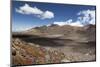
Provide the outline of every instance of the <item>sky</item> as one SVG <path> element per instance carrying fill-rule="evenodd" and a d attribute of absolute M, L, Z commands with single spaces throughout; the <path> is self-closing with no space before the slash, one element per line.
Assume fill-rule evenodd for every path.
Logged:
<path fill-rule="evenodd" d="M 34 27 L 40 26 L 47 25 L 47 26 L 51 24 L 57 24 L 61 26 L 64 25 L 80 26 L 83 26 L 89 24 L 95 24 L 95 14 L 96 8 L 95 6 L 83 5 L 66 4 L 48 3 L 34 2 L 18 1 L 12 1 L 12 31 L 22 31 L 27 30 Z"/>

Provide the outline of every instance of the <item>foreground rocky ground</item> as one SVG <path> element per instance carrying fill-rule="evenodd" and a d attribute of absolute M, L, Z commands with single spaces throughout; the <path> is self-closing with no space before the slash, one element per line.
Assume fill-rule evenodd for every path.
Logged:
<path fill-rule="evenodd" d="M 65 56 L 64 53 L 53 49 L 47 49 L 36 44 L 32 43 L 27 43 L 17 38 L 14 38 L 12 44 L 12 59 L 13 65 L 21 65 L 36 64 L 41 64 L 52 63 L 56 63 L 65 62 L 62 60 L 65 60 L 66 59 L 67 62 L 68 60 L 68 62 L 70 61 L 65 58 Z"/>

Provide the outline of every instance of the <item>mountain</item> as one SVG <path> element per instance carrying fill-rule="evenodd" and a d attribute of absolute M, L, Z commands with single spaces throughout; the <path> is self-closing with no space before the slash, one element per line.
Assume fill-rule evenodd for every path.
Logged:
<path fill-rule="evenodd" d="M 61 38 L 68 39 L 66 38 L 70 39 L 68 38 L 75 39 L 81 39 L 79 40 L 83 39 L 83 41 L 85 37 L 85 41 L 87 37 L 87 40 L 91 40 L 91 39 L 95 40 L 95 34 L 96 30 L 95 25 L 90 24 L 83 27 L 81 27 L 66 25 L 60 26 L 56 24 L 53 24 L 49 26 L 44 26 L 32 28 L 33 29 L 27 30 L 26 34 L 27 33 L 30 34 L 28 33 L 35 35 L 47 37 L 45 36 L 49 37 L 47 36 L 51 37 L 49 36 L 53 37 L 51 36 L 56 36 L 57 35 Z"/>
<path fill-rule="evenodd" d="M 66 25 L 61 26 L 54 24 L 53 24 L 49 26 L 43 26 L 32 28 L 26 31 L 22 32 L 16 32 L 12 33 L 12 54 L 13 60 L 12 58 L 13 64 L 14 65 L 21 65 L 34 64 L 38 64 L 55 63 L 68 62 L 85 61 L 95 61 L 96 59 L 95 60 L 96 54 L 95 56 L 96 50 L 96 25 L 93 25 L 91 24 L 81 27 Z"/>

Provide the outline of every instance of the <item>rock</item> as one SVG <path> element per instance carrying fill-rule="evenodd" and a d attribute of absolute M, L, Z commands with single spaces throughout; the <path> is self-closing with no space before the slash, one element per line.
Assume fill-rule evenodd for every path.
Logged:
<path fill-rule="evenodd" d="M 50 55 L 46 54 L 48 55 L 45 55 L 46 62 L 49 63 L 50 61 Z"/>
<path fill-rule="evenodd" d="M 37 45 L 35 46 L 39 48 L 41 46 Z"/>
<path fill-rule="evenodd" d="M 87 55 L 89 55 L 89 53 L 84 54 Z"/>
<path fill-rule="evenodd" d="M 12 55 L 15 56 L 16 54 L 16 50 L 12 49 Z"/>
<path fill-rule="evenodd" d="M 51 48 L 47 48 L 47 49 L 43 47 L 36 44 L 36 45 L 33 43 L 27 43 L 23 41 L 20 40 L 20 39 L 16 39 L 16 38 L 12 40 L 15 42 L 12 42 L 12 56 L 15 57 L 11 60 L 13 60 L 13 64 L 16 65 L 20 65 L 18 64 L 22 65 L 26 64 L 24 65 L 31 64 L 39 64 L 54 63 L 59 63 L 63 61 L 60 61 L 64 58 L 64 54 L 63 53 L 58 51 L 59 50 L 55 50 Z"/>
<path fill-rule="evenodd" d="M 62 62 L 70 62 L 70 60 L 64 59 L 62 60 L 60 61 Z"/>
<path fill-rule="evenodd" d="M 36 46 L 32 43 L 28 43 L 29 45 L 34 46 Z"/>

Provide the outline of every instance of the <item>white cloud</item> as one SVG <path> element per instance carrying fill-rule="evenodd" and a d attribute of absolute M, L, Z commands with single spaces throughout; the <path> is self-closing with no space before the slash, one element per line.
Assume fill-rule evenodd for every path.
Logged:
<path fill-rule="evenodd" d="M 74 20 L 70 19 L 66 21 L 68 25 L 69 24 L 73 22 L 72 21 Z"/>
<path fill-rule="evenodd" d="M 88 24 L 95 24 L 95 10 L 83 10 L 85 11 L 81 11 L 76 15 L 79 15 L 78 19 L 81 23 L 85 25 Z"/>
<path fill-rule="evenodd" d="M 65 22 L 55 22 L 52 24 L 56 24 L 62 26 L 68 24 Z"/>
<path fill-rule="evenodd" d="M 64 22 L 54 22 L 54 24 L 56 24 L 60 26 L 67 25 L 73 26 L 77 26 L 82 27 L 83 25 L 79 22 L 81 21 L 72 22 L 72 19 L 68 20 Z"/>
<path fill-rule="evenodd" d="M 70 20 L 58 22 L 54 22 L 54 24 L 57 24 L 61 26 L 66 25 L 70 25 L 71 22 L 72 24 L 72 19 L 68 19 Z"/>
<path fill-rule="evenodd" d="M 19 32 L 28 30 L 32 28 L 33 27 L 25 27 L 19 26 L 21 27 L 15 27 L 11 30 L 14 32 Z"/>
<path fill-rule="evenodd" d="M 75 26 L 83 27 L 83 25 L 79 22 L 81 21 L 77 21 L 72 23 L 71 23 L 68 25 Z"/>
<path fill-rule="evenodd" d="M 78 26 L 80 26 L 81 27 L 88 24 L 95 24 L 95 10 L 84 10 L 79 12 L 76 14 L 80 17 L 77 17 L 76 21 L 73 22 L 73 19 L 68 19 L 70 20 L 65 21 L 61 22 L 63 21 L 59 22 L 54 22 L 54 24 L 57 24 L 61 26 L 64 25 Z"/>
<path fill-rule="evenodd" d="M 54 18 L 54 16 L 53 12 L 49 11 L 45 11 L 41 16 L 42 19 L 50 18 L 48 19 Z"/>
<path fill-rule="evenodd" d="M 32 14 L 37 17 L 41 19 L 49 19 L 54 18 L 54 13 L 50 11 L 46 10 L 48 11 L 43 11 L 36 7 L 37 6 L 33 7 L 32 7 L 27 4 L 24 4 L 26 5 L 20 7 L 18 8 L 20 9 L 16 8 L 16 12 L 20 13 L 21 14 L 26 14 L 27 15 Z"/>

